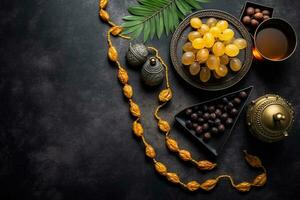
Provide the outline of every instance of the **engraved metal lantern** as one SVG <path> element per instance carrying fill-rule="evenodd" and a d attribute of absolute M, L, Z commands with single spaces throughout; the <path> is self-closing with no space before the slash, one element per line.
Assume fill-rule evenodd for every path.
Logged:
<path fill-rule="evenodd" d="M 164 76 L 164 69 L 162 65 L 159 60 L 158 60 L 154 57 L 152 57 L 147 60 L 147 61 L 143 66 L 141 74 L 142 79 L 145 84 L 149 86 L 156 86 L 160 84 L 163 80 Z"/>
<path fill-rule="evenodd" d="M 247 113 L 247 122 L 250 132 L 256 137 L 260 140 L 266 142 L 270 142 L 268 143 L 279 141 L 285 139 L 288 135 L 288 133 L 293 124 L 294 120 L 294 111 L 291 105 L 288 101 L 281 97 L 277 95 L 271 94 L 267 94 L 251 102 L 248 108 Z"/>
<path fill-rule="evenodd" d="M 129 48 L 126 54 L 126 59 L 128 64 L 133 67 L 139 67 L 143 66 L 143 64 L 147 61 L 148 53 L 149 53 L 147 48 L 144 44 L 140 43 L 136 44 L 131 44 L 130 42 Z"/>

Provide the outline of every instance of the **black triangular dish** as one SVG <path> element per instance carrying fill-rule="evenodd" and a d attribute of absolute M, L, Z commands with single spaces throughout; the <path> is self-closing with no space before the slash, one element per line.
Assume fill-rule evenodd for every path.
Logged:
<path fill-rule="evenodd" d="M 191 135 L 208 149 L 213 155 L 218 156 L 230 136 L 233 129 L 252 91 L 253 85 L 244 89 L 224 95 L 220 97 L 193 105 L 186 108 L 180 112 L 175 116 L 176 121 L 188 131 Z M 218 122 L 217 124 L 227 124 L 224 115 L 222 120 L 219 112 L 217 114 L 219 115 L 215 117 L 215 114 L 211 115 L 209 121 L 212 125 L 208 126 L 211 127 L 220 128 L 218 132 L 214 128 L 215 134 L 210 134 L 213 136 L 208 140 L 204 140 L 204 133 L 213 132 L 212 130 L 202 130 L 201 134 L 201 128 L 204 129 L 204 124 L 208 123 L 208 119 L 204 117 L 204 113 L 216 113 L 217 112 L 213 111 L 213 105 L 217 109 L 222 113 L 231 113 L 232 109 L 232 105 L 227 103 L 225 98 L 231 103 L 235 102 L 234 108 L 236 108 L 232 114 L 228 114 L 230 119 L 232 117 L 232 124 L 228 123 L 224 132 L 220 133 L 220 130 L 225 127 L 220 127 L 214 122 Z M 191 120 L 191 114 L 190 110 L 193 113 L 197 113 L 198 118 Z M 243 98 L 240 96 L 242 92 L 246 92 L 247 96 Z M 193 126 L 194 125 L 196 127 L 197 124 L 202 127 L 198 127 L 198 134 Z M 236 97 L 242 101 L 239 103 L 233 100 Z M 210 111 L 206 110 L 205 106 L 211 107 Z M 221 107 L 223 106 L 220 104 L 227 105 L 226 109 Z M 192 120 L 192 124 L 186 121 Z M 221 120 L 216 120 L 216 118 L 221 119 Z M 205 119 L 202 122 L 203 117 Z M 199 118 L 202 118 L 201 120 Z"/>

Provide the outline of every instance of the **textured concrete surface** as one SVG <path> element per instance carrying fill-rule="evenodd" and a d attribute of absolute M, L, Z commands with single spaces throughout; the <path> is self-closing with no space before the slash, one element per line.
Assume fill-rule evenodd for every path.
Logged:
<path fill-rule="evenodd" d="M 234 176 L 237 181 L 251 180 L 258 172 L 248 167 L 244 161 L 241 151 L 245 149 L 261 157 L 269 173 L 269 179 L 265 188 L 253 189 L 250 193 L 242 194 L 231 188 L 228 182 L 220 182 L 212 193 L 198 192 L 191 194 L 171 184 L 155 173 L 151 164 L 145 157 L 141 143 L 133 137 L 130 128 L 131 120 L 129 116 L 127 104 L 122 95 L 120 86 L 116 78 L 116 69 L 107 62 L 105 32 L 107 28 L 97 17 L 97 0 L 22 0 L 1 0 L 0 5 L 0 198 L 4 200 L 17 199 L 41 199 L 45 200 L 80 199 L 201 199 L 244 199 L 289 200 L 300 199 L 299 191 L 300 185 L 300 151 L 299 116 L 297 112 L 295 125 L 290 137 L 285 141 L 271 145 L 264 144 L 251 137 L 245 128 L 245 112 L 237 124 L 232 135 L 221 156 L 217 158 L 218 169 L 208 173 L 202 173 L 190 165 L 182 162 L 165 148 L 163 137 L 157 130 L 152 114 L 159 89 L 147 90 L 140 82 L 139 71 L 129 68 L 130 81 L 134 86 L 137 101 L 142 109 L 147 138 L 157 150 L 159 160 L 167 164 L 170 170 L 178 173 L 184 181 L 196 179 L 200 181 L 219 174 L 228 173 Z M 171 67 L 170 78 L 174 91 L 174 99 L 163 112 L 163 116 L 172 122 L 175 114 L 186 106 L 251 85 L 255 86 L 251 100 L 268 92 L 280 94 L 288 99 L 295 105 L 296 112 L 300 110 L 300 104 L 298 88 L 300 84 L 299 47 L 294 56 L 284 63 L 254 63 L 248 75 L 238 85 L 225 91 L 212 93 L 192 89 L 182 81 Z M 300 1 L 264 0 L 259 2 L 275 7 L 275 16 L 288 20 L 299 33 L 300 29 L 299 13 Z M 172 135 L 178 140 L 182 147 L 190 150 L 196 158 L 209 158 L 205 151 L 179 128 L 175 126 Z M 244 2 L 240 0 L 226 1 L 212 0 L 212 3 L 204 5 L 205 8 L 221 9 L 238 16 Z M 119 1 L 110 2 L 108 9 L 116 23 L 121 22 L 121 16 L 127 15 L 126 7 L 137 2 L 135 0 Z M 148 42 L 159 49 L 164 59 L 170 64 L 169 55 L 170 36 Z M 129 41 L 113 40 L 120 50 L 121 58 L 125 54 Z"/>

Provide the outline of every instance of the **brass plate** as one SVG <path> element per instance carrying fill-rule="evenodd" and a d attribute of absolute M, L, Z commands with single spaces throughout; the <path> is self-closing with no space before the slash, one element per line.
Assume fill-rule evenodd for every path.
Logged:
<path fill-rule="evenodd" d="M 216 91 L 225 89 L 230 87 L 234 85 L 240 81 L 247 73 L 251 67 L 253 55 L 252 54 L 252 40 L 250 34 L 242 23 L 235 17 L 223 11 L 215 10 L 202 10 L 194 13 L 190 15 L 182 21 L 174 33 L 171 41 L 170 48 L 170 54 L 173 65 L 178 74 L 187 82 L 191 85 L 197 88 L 210 91 Z M 181 58 L 183 53 L 182 48 L 183 44 L 187 41 L 187 35 L 192 29 L 189 24 L 191 18 L 198 17 L 205 23 L 208 18 L 213 17 L 219 20 L 223 19 L 228 21 L 229 27 L 235 31 L 235 38 L 243 37 L 248 43 L 247 48 L 241 51 L 238 57 L 243 63 L 243 67 L 239 72 L 235 73 L 231 72 L 225 77 L 219 80 L 212 78 L 206 83 L 202 83 L 199 79 L 199 75 L 194 77 L 189 74 L 187 67 L 183 66 L 181 62 Z"/>

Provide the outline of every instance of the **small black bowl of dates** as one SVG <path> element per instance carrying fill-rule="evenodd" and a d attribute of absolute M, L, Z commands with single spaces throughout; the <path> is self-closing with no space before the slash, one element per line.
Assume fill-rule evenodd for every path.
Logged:
<path fill-rule="evenodd" d="M 244 6 L 241 14 L 240 19 L 241 21 L 252 35 L 253 35 L 256 29 L 259 25 L 262 22 L 271 18 L 272 18 L 274 9 L 270 7 L 263 5 L 247 1 Z"/>

